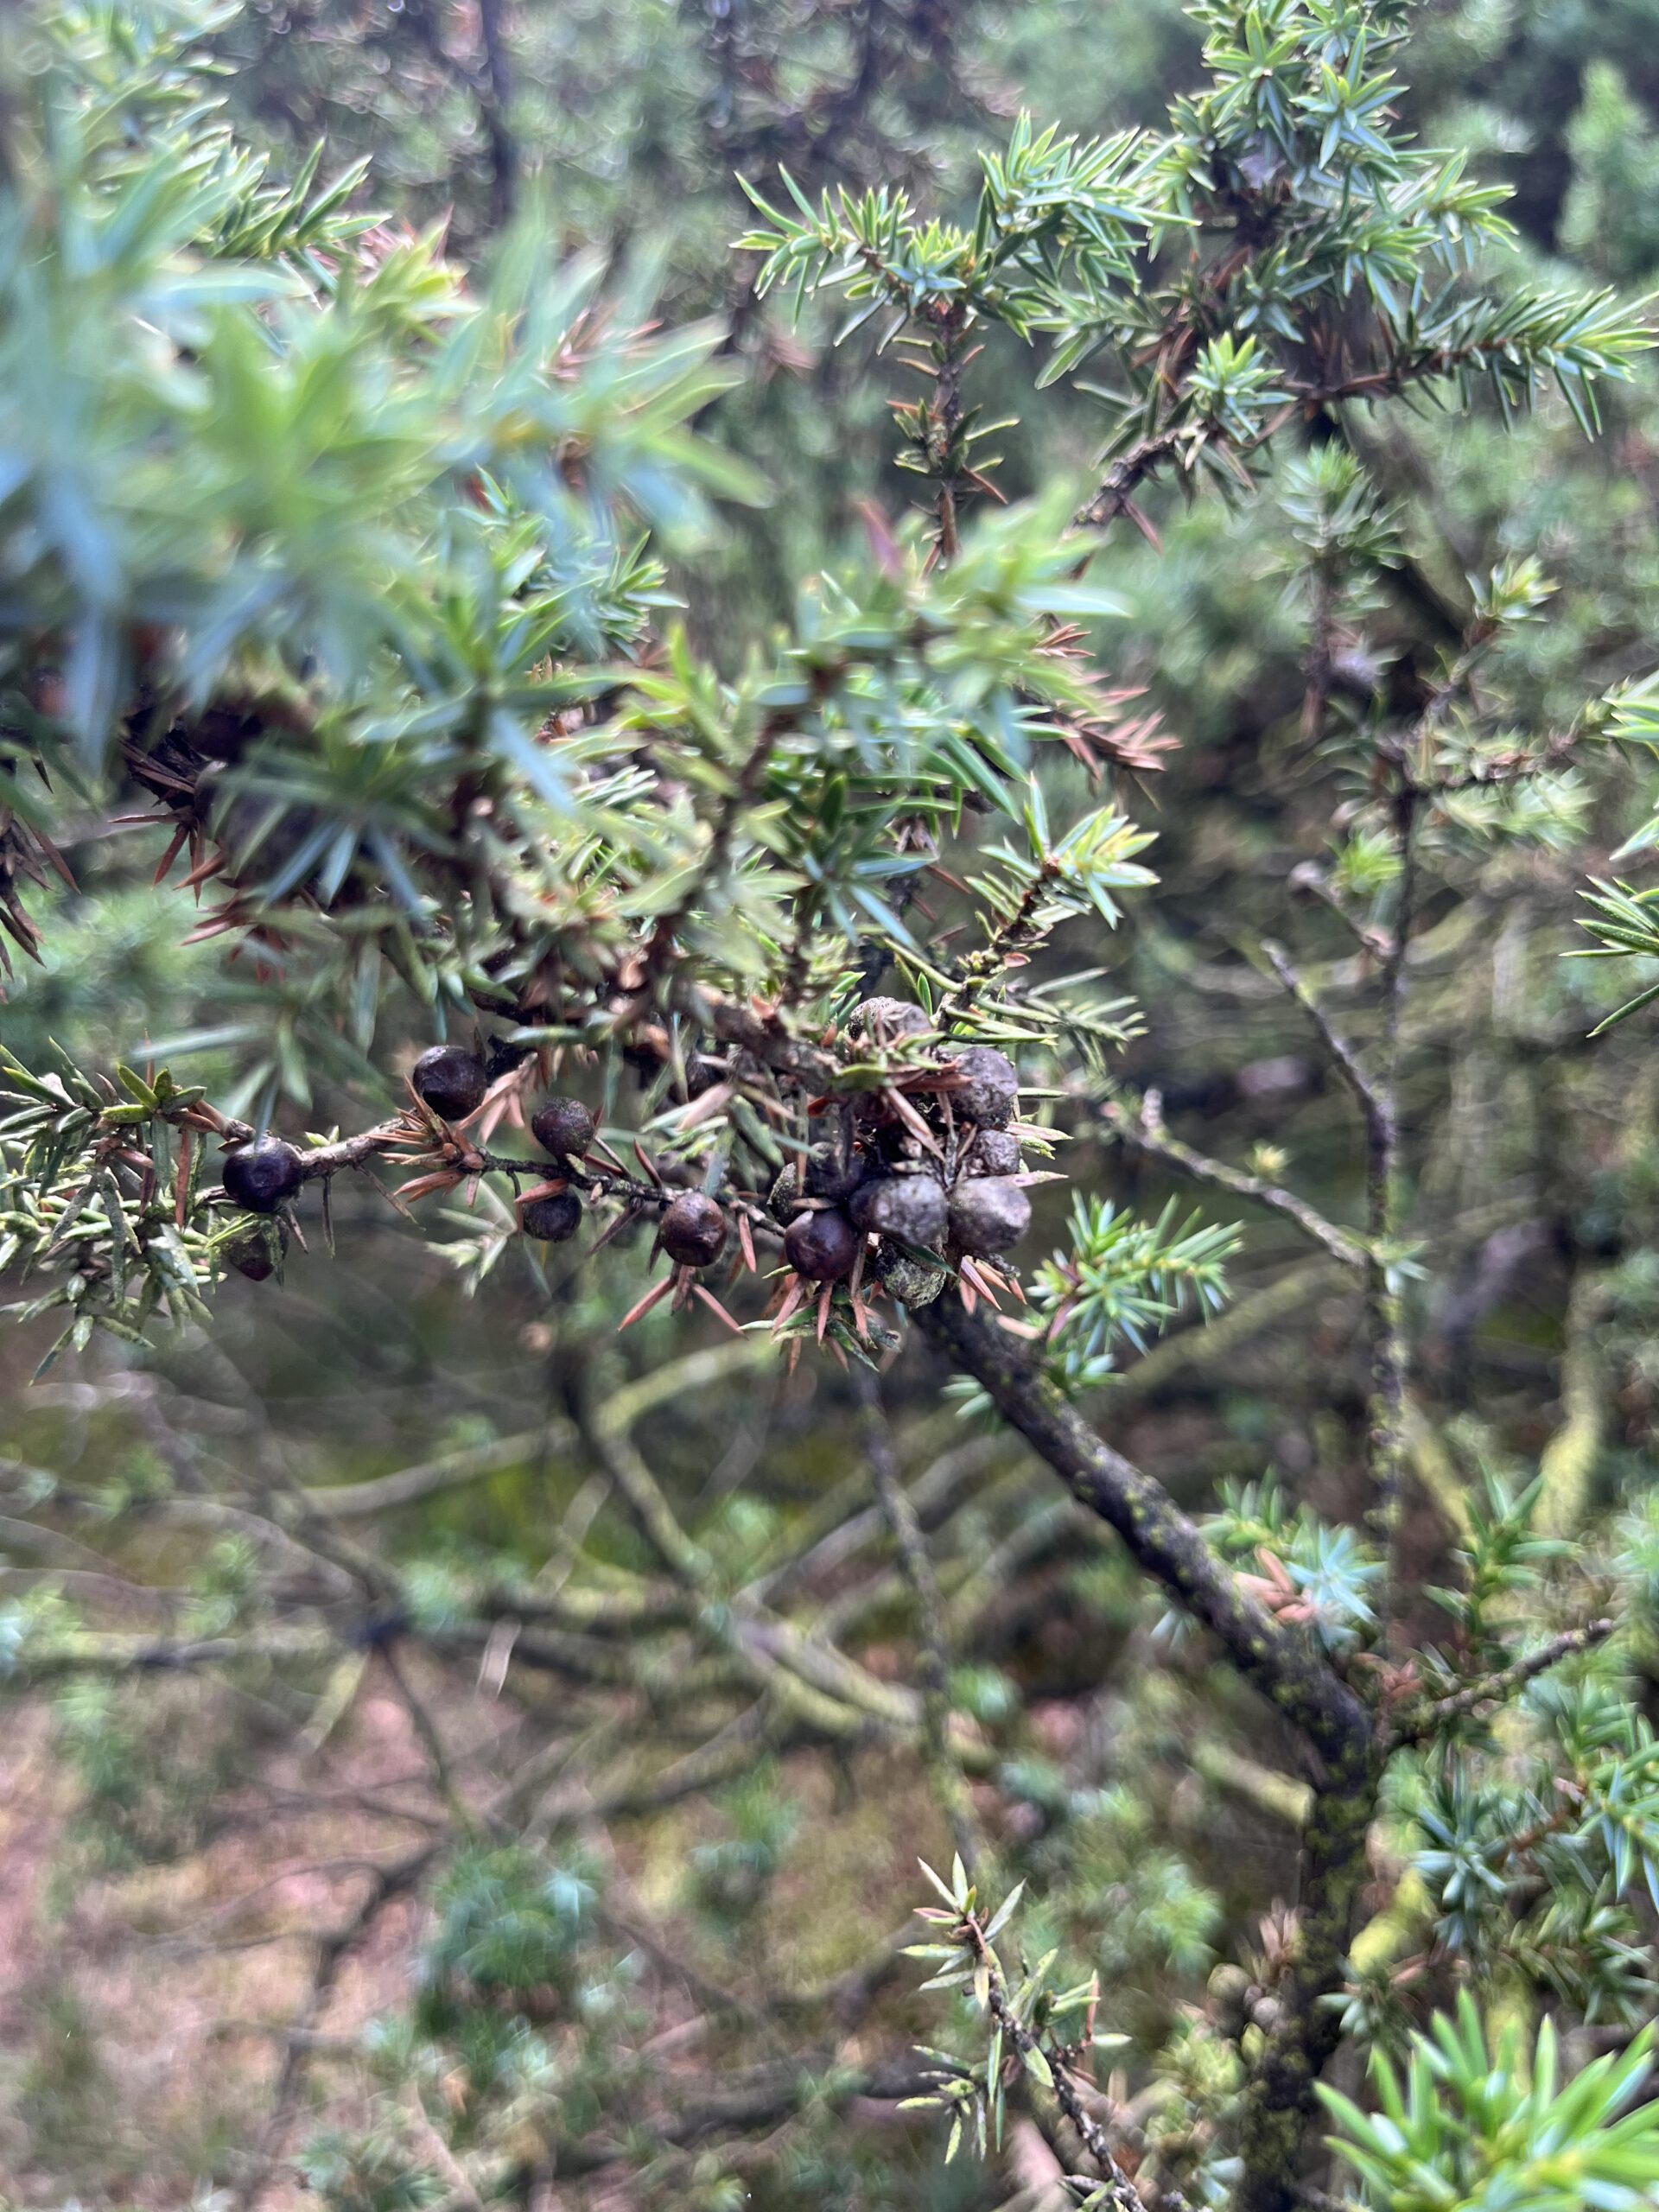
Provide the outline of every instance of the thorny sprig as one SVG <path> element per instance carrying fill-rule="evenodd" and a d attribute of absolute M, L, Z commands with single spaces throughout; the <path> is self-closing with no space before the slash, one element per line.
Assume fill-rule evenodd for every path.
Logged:
<path fill-rule="evenodd" d="M 1073 1199 L 1070 1248 L 1041 1264 L 1029 1289 L 1033 1316 L 1028 1331 L 1051 1357 L 1064 1388 L 1077 1390 L 1095 1387 L 1110 1378 L 1122 1344 L 1138 1351 L 1185 1310 L 1203 1316 L 1219 1310 L 1226 1297 L 1226 1262 L 1240 1249 L 1240 1232 L 1233 1226 L 1180 1218 L 1173 1199 L 1150 1222 L 1120 1210 L 1116 1201 L 1078 1193 Z"/>
<path fill-rule="evenodd" d="M 1092 2050 L 1118 2047 L 1126 2038 L 1096 2030 L 1100 1990 L 1098 1975 L 1065 1988 L 1052 1986 L 1058 1952 L 1050 1951 L 1014 1981 L 1006 1971 L 995 1941 L 1012 1920 L 1025 1885 L 1017 1885 L 993 1913 L 981 1910 L 959 1857 L 948 1883 L 923 1861 L 921 1869 L 944 1904 L 917 1908 L 918 1916 L 940 1929 L 942 1941 L 906 1947 L 905 1955 L 939 1964 L 924 1990 L 961 1990 L 990 2030 L 984 2057 L 968 2074 L 944 2053 L 925 2053 L 941 2064 L 944 2077 L 936 2093 L 907 2101 L 951 2113 L 946 2163 L 955 2157 L 970 2126 L 981 2158 L 1001 2146 L 1008 2089 L 1023 2080 L 1035 2094 L 1052 2101 L 1070 2124 L 1096 2171 L 1072 2184 L 1078 2202 L 1122 2212 L 1141 2212 L 1143 2201 L 1078 2087 Z M 1160 2201 L 1175 2206 L 1180 2199 L 1165 2192 Z"/>

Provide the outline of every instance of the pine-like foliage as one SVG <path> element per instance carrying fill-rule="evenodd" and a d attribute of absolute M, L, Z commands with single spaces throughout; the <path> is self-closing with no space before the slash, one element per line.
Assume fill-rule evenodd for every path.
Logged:
<path fill-rule="evenodd" d="M 567 2174 L 628 2171 L 641 2204 L 734 2202 L 734 2173 L 674 2158 L 859 2098 L 945 2108 L 946 2162 L 970 2145 L 987 2159 L 1019 2103 L 1067 2161 L 1046 2196 L 1132 2211 L 1224 2202 L 1256 2212 L 1332 2201 L 1312 2177 L 1321 2098 L 1366 2204 L 1636 2209 L 1659 2186 L 1638 2040 L 1562 2079 L 1549 2019 L 1489 2030 L 1484 2012 L 1512 2001 L 1620 2035 L 1652 2011 L 1659 1754 L 1631 1687 L 1651 1577 L 1639 1528 L 1603 1539 L 1538 1478 L 1441 1484 L 1456 1527 L 1443 1586 L 1402 1541 L 1409 1485 L 1437 1468 L 1412 1401 L 1414 1307 L 1426 1268 L 1402 1053 L 1411 994 L 1506 864 L 1577 868 L 1623 758 L 1655 742 L 1654 682 L 1546 712 L 1529 679 L 1554 590 L 1538 556 L 1511 543 L 1448 617 L 1379 442 L 1414 409 L 1517 424 L 1535 406 L 1591 435 L 1651 342 L 1646 309 L 1610 292 L 1516 277 L 1503 189 L 1402 122 L 1398 0 L 1203 0 L 1200 83 L 1154 128 L 1092 139 L 1019 118 L 960 204 L 918 181 L 806 188 L 760 132 L 730 317 L 679 324 L 658 314 L 658 277 L 552 248 L 532 208 L 476 267 L 377 208 L 376 176 L 320 149 L 284 181 L 244 139 L 219 58 L 239 11 L 188 0 L 95 0 L 0 24 L 0 922 L 9 972 L 135 891 L 171 886 L 193 991 L 226 957 L 213 1017 L 0 1058 L 0 1264 L 43 1362 L 168 1325 L 207 1330 L 232 1272 L 264 1283 L 359 1177 L 425 1227 L 436 1217 L 471 1290 L 510 1255 L 575 1244 L 607 1325 L 655 1306 L 755 1339 L 688 1356 L 693 1381 L 838 1359 L 857 1391 L 875 1495 L 921 1656 L 912 1685 L 846 1639 L 874 1636 L 893 1592 L 837 1591 L 812 1618 L 790 1609 L 812 1566 L 858 1548 L 833 1520 L 791 1548 L 758 1504 L 714 1493 L 683 1507 L 633 1440 L 650 1374 L 601 1397 L 568 1377 L 569 1435 L 595 1470 L 535 1569 L 460 1545 L 437 1557 L 384 1556 L 340 1535 L 343 1499 L 272 1476 L 222 1537 L 166 1632 L 99 1626 L 73 1591 L 30 1592 L 0 1612 L 0 1659 L 23 1687 L 219 1663 L 272 1669 L 316 1707 L 320 1743 L 372 1662 L 408 1711 L 443 1813 L 372 1902 L 431 1879 L 422 1986 L 376 2032 L 388 2127 L 323 2138 L 303 2170 L 329 2203 L 540 2202 Z M 1110 973 L 1120 931 L 1156 909 L 1148 791 L 1169 753 L 1147 699 L 1096 657 L 1133 645 L 1134 602 L 1096 560 L 1115 524 L 1180 582 L 1179 501 L 1273 517 L 1260 578 L 1300 661 L 1298 764 L 1321 855 L 1287 887 L 1344 947 L 1317 987 L 1274 938 L 1248 946 L 1353 1111 L 1364 1157 L 1328 1205 L 1309 1197 L 1287 1146 L 1262 1138 L 1243 1166 L 1173 1131 L 1156 1084 L 1130 1086 L 1116 1061 L 1141 1011 Z M 1144 1669 L 1149 1738 L 1180 1738 L 1157 1700 L 1258 1696 L 1293 1773 L 1223 1754 L 1211 1767 L 1296 1835 L 1300 1863 L 1244 1961 L 1211 1963 L 1223 1907 L 1128 1793 L 1075 1798 L 995 1732 L 1013 1700 L 995 1667 L 951 1669 L 980 1573 L 1019 1566 L 1052 1528 L 1006 1530 L 991 1566 L 942 1592 L 874 1379 L 920 1338 L 967 1410 L 997 1418 L 1119 1539 L 1156 1605 L 1107 1588 Z M 931 1876 L 940 2046 L 889 2065 L 823 2031 L 809 2063 L 786 2056 L 784 2027 L 868 2009 L 890 1960 L 823 1993 L 750 1999 L 681 1974 L 707 2019 L 765 2036 L 767 2058 L 702 2102 L 675 2101 L 637 1984 L 664 1963 L 633 1930 L 624 1877 L 550 1840 L 582 1821 L 708 1798 L 714 1829 L 685 1853 L 674 1910 L 712 1944 L 764 1958 L 766 1923 L 802 1828 L 784 1753 L 879 1745 L 918 1760 L 958 1852 L 950 1879 Z M 1229 1270 L 1265 1217 L 1353 1285 L 1364 1365 L 1361 1497 L 1346 1519 L 1256 1468 L 1205 1516 L 1085 1421 L 1078 1402 L 1184 1353 L 1167 1330 L 1224 1313 Z M 741 340 L 773 295 L 806 319 L 832 302 L 844 359 L 893 397 L 896 461 L 918 504 L 902 522 L 868 502 L 840 559 L 785 586 L 792 613 L 765 637 L 718 638 L 686 586 L 722 516 L 791 495 L 723 442 L 719 402 L 746 374 Z M 586 1700 L 584 1750 L 661 1722 L 674 1754 L 560 1793 L 565 1753 L 472 1797 L 404 1670 L 410 1650 L 501 1683 L 516 1664 Z M 1085 1187 L 1057 1249 L 1021 1260 L 1071 1146 L 1226 1201 L 1227 1219 Z M 1594 954 L 1659 958 L 1652 893 L 1598 880 Z M 134 1852 L 167 1848 L 134 1759 L 111 1763 L 100 1802 Z M 470 1472 L 514 1464 L 496 1439 L 371 1484 L 401 1506 Z M 517 195 L 494 9 L 480 8 L 498 214 Z M 1008 431 L 1089 449 L 1008 505 L 998 481 Z M 67 1694 L 57 1714 L 92 1770 L 122 1719 L 115 1696 Z M 1618 134 L 1602 82 L 1580 128 L 1578 224 Z M 1344 2042 L 1371 2053 L 1367 2107 L 1319 2078 Z M 1014 359 L 1018 419 L 988 419 L 991 367 Z M 1408 593 L 1439 618 L 1432 650 L 1399 634 Z M 1033 1886 L 1001 1885 L 997 1852 L 1029 1844 Z M 1096 2050 L 1136 2052 L 1142 2078 L 1096 2079 Z M 111 1519 L 156 1503 L 143 1481 L 95 1503 Z M 1131 1985 L 1154 1960 L 1185 2010 Z M 281 2075 L 276 2120 L 294 2118 L 298 2060 Z M 613 1500 L 629 1533 L 588 1548 Z M 1006 1827 L 988 1838 L 982 1798 L 1000 1791 Z"/>

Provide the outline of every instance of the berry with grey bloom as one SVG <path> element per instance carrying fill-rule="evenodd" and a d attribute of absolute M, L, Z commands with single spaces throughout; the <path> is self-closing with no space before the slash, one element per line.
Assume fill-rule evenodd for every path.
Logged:
<path fill-rule="evenodd" d="M 806 1195 L 840 1202 L 849 1198 L 866 1178 L 866 1161 L 831 1140 L 812 1145 L 805 1160 L 804 1181 Z"/>
<path fill-rule="evenodd" d="M 1022 1163 L 1019 1141 L 1006 1128 L 981 1128 L 962 1165 L 961 1173 L 970 1178 L 1012 1175 L 1018 1173 Z"/>
<path fill-rule="evenodd" d="M 916 1172 L 880 1178 L 863 1183 L 853 1196 L 850 1209 L 854 1220 L 861 1228 L 921 1249 L 934 1246 L 943 1238 L 947 1224 L 947 1207 L 943 1186 L 932 1175 Z"/>
<path fill-rule="evenodd" d="M 949 1224 L 953 1243 L 965 1255 L 992 1258 L 1011 1249 L 1030 1229 L 1031 1205 L 1027 1192 L 1014 1179 L 1000 1177 L 982 1177 L 958 1183 L 949 1201 Z"/>
<path fill-rule="evenodd" d="M 925 1033 L 931 1027 L 927 1015 L 918 1006 L 893 997 L 878 995 L 862 1001 L 854 1010 L 849 1023 L 849 1033 L 879 1046 L 905 1036 Z"/>
<path fill-rule="evenodd" d="M 955 1054 L 957 1073 L 962 1085 L 950 1093 L 953 1110 L 959 1118 L 983 1128 L 1001 1128 L 1012 1119 L 1019 1087 L 1017 1072 L 1009 1058 L 994 1047 L 970 1045 Z"/>

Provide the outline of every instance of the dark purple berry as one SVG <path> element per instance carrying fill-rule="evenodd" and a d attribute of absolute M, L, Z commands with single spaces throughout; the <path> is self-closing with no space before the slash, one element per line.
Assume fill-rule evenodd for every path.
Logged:
<path fill-rule="evenodd" d="M 707 1267 L 718 1258 L 727 1237 L 727 1220 L 723 1211 L 715 1201 L 701 1192 L 685 1192 L 673 1200 L 661 1217 L 660 1236 L 664 1249 L 677 1264 L 697 1268 Z"/>
<path fill-rule="evenodd" d="M 480 1107 L 489 1084 L 483 1061 L 461 1047 L 442 1046 L 430 1048 L 418 1058 L 410 1077 L 419 1098 L 444 1122 L 451 1123 L 464 1121 Z"/>
<path fill-rule="evenodd" d="M 594 1141 L 596 1127 L 594 1115 L 583 1103 L 570 1096 L 555 1095 L 543 1103 L 531 1117 L 531 1132 L 537 1142 L 547 1152 L 557 1158 L 579 1158 Z"/>
<path fill-rule="evenodd" d="M 943 1187 L 931 1174 L 900 1173 L 865 1181 L 854 1194 L 849 1210 L 858 1227 L 920 1248 L 935 1247 L 943 1237 L 947 1225 L 947 1206 Z"/>
<path fill-rule="evenodd" d="M 1020 1142 L 1008 1130 L 999 1128 L 981 1128 L 963 1164 L 962 1173 L 969 1178 L 1014 1175 L 1022 1166 Z"/>
<path fill-rule="evenodd" d="M 528 1202 L 521 1210 L 520 1219 L 524 1234 L 535 1239 L 550 1243 L 565 1242 L 575 1233 L 581 1224 L 582 1210 L 575 1193 L 568 1191 Z"/>
<path fill-rule="evenodd" d="M 785 1257 L 797 1273 L 815 1282 L 832 1282 L 849 1274 L 865 1239 L 843 1213 L 833 1209 L 801 1213 L 791 1224 L 785 1239 Z"/>
<path fill-rule="evenodd" d="M 969 1046 L 956 1052 L 956 1071 L 963 1085 L 949 1093 L 954 1112 L 962 1119 L 982 1127 L 1001 1128 L 1011 1120 L 1018 1091 L 1018 1074 L 1011 1061 L 1001 1052 L 985 1046 Z"/>
<path fill-rule="evenodd" d="M 234 1204 L 248 1211 L 270 1215 L 298 1190 L 302 1180 L 302 1157 L 293 1146 L 270 1134 L 231 1150 L 225 1157 L 222 1172 L 224 1188 Z"/>
<path fill-rule="evenodd" d="M 1031 1204 L 1026 1191 L 1014 1179 L 998 1177 L 983 1177 L 959 1183 L 951 1193 L 949 1208 L 950 1228 L 953 1242 L 960 1251 L 976 1256 L 994 1257 L 1012 1249 L 1030 1228 Z"/>
<path fill-rule="evenodd" d="M 804 1170 L 804 1184 L 807 1195 L 839 1203 L 849 1198 L 864 1179 L 866 1164 L 861 1157 L 848 1152 L 834 1141 L 813 1145 L 807 1154 Z"/>

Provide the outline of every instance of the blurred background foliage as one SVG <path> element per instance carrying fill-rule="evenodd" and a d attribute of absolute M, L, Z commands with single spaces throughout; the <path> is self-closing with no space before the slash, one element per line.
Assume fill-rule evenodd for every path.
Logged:
<path fill-rule="evenodd" d="M 658 1483 L 742 1581 L 775 1595 L 770 1561 L 792 1566 L 804 1618 L 853 1638 L 877 1681 L 912 1673 L 909 1606 L 863 1503 L 856 1408 L 840 1376 L 804 1363 L 791 1380 L 658 1311 L 619 1345 L 626 1270 L 514 1249 L 472 1296 L 432 1245 L 353 1197 L 337 1247 L 295 1255 L 281 1296 L 233 1284 L 211 1340 L 103 1348 L 29 1390 L 44 1339 L 6 1340 L 0 1637 L 58 1602 L 108 1607 L 137 1637 L 159 1621 L 204 1638 L 263 1620 L 272 1566 L 315 1574 L 217 1501 L 251 1466 L 275 1494 L 333 1491 L 449 1663 L 271 1649 L 225 1677 L 75 1679 L 19 1701 L 0 1807 L 0 2172 L 25 2204 L 294 2202 L 306 2186 L 347 2209 L 468 2202 L 458 2158 L 486 2151 L 515 2201 L 539 2206 L 967 2208 L 1055 2201 L 1038 2139 L 1015 2136 L 1008 2167 L 941 2166 L 927 2122 L 863 2100 L 866 2075 L 911 2035 L 938 2040 L 884 1948 L 946 1839 L 914 1763 L 874 1726 L 799 1749 L 789 1735 L 690 1763 L 684 1685 L 641 1627 L 624 1719 L 604 1682 L 538 1689 L 534 1644 L 558 1619 L 561 1547 L 588 1539 L 604 1458 L 594 1412 L 640 1377 L 668 1378 L 636 1428 Z M 914 484 L 894 464 L 887 385 L 834 302 L 756 298 L 738 177 L 905 185 L 925 208 L 972 200 L 977 153 L 1026 111 L 1086 136 L 1160 118 L 1195 72 L 1199 37 L 1174 0 L 254 0 L 231 11 L 215 39 L 242 129 L 290 173 L 321 140 L 327 174 L 372 159 L 365 200 L 413 226 L 441 226 L 455 261 L 485 270 L 514 216 L 632 273 L 666 325 L 713 317 L 741 378 L 697 425 L 777 495 L 734 508 L 670 566 L 698 645 L 729 672 L 791 608 L 795 580 L 867 543 Z M 1427 921 L 1403 1077 L 1420 1297 L 1408 1546 L 1421 1580 L 1467 1535 L 1465 1491 L 1491 1466 L 1542 1466 L 1558 1532 L 1611 1532 L 1624 1571 L 1647 1590 L 1634 1662 L 1649 1716 L 1659 1713 L 1659 1536 L 1649 1484 L 1659 1417 L 1659 1074 L 1649 1018 L 1592 1044 L 1594 1026 L 1632 987 L 1569 962 L 1586 875 L 1614 872 L 1653 781 L 1634 745 L 1627 765 L 1570 796 L 1566 833 L 1486 844 Z M 1005 1441 L 939 1408 L 936 1375 L 913 1357 L 891 1392 L 899 1446 L 942 1583 L 975 1793 L 1009 1878 L 1112 1989 L 1112 2022 L 1134 2041 L 1112 2094 L 1142 2136 L 1189 2133 L 1202 2151 L 1236 2092 L 1202 2007 L 1236 1956 L 1270 1989 L 1289 1815 L 1280 1749 L 1235 1689 L 1155 1662 L 1150 1600 L 1103 1534 Z M 1096 955 L 1140 1003 L 1142 1031 L 1113 1066 L 1122 1082 L 1160 1091 L 1169 1126 L 1219 1156 L 1300 1185 L 1340 1217 L 1357 1146 L 1349 1106 L 1294 1009 L 1242 953 L 1287 925 L 1335 1002 L 1367 982 L 1342 925 L 1299 897 L 1295 870 L 1331 861 L 1356 903 L 1387 889 L 1362 840 L 1326 849 L 1342 766 L 1306 728 L 1300 518 L 1284 487 L 1232 509 L 1147 493 L 1146 536 L 1120 526 L 1094 573 L 1126 609 L 1095 627 L 1112 679 L 1177 736 L 1137 810 L 1156 830 L 1157 898 L 1135 906 Z M 1495 682 L 1530 728 L 1645 674 L 1659 582 L 1659 374 L 1640 365 L 1587 442 L 1562 407 L 1360 420 L 1356 435 L 1408 553 L 1345 679 L 1367 692 L 1408 685 L 1413 651 L 1456 639 L 1471 607 L 1470 577 L 1534 557 L 1554 584 L 1547 620 L 1518 626 Z M 1659 278 L 1659 12 L 1647 0 L 1470 0 L 1414 10 L 1406 113 L 1426 143 L 1472 147 L 1479 174 L 1511 186 L 1526 273 L 1643 290 Z M 1114 1435 L 1195 1510 L 1269 1472 L 1334 1518 L 1351 1510 L 1363 1421 L 1353 1299 L 1271 1214 L 1249 1217 L 1228 1313 L 1175 1333 L 1115 1386 Z M 86 899 L 59 887 L 0 1003 L 0 1039 L 25 1062 L 206 1039 L 169 1057 L 218 1096 L 245 1072 L 248 1037 L 296 1020 L 297 978 L 273 999 L 267 979 L 181 938 L 178 895 L 137 870 L 118 837 L 78 856 Z M 1084 392 L 1008 433 L 1001 482 L 1010 497 L 1076 480 L 1099 440 Z M 665 2075 L 713 2074 L 760 2132 L 631 2125 Z M 1130 1154 L 1075 1144 L 1065 1160 L 1083 1186 L 1155 1211 L 1173 1186 Z M 456 1802 L 506 1790 L 528 1839 L 435 1852 Z M 1005 331 L 977 371 L 989 416 L 1023 412 L 1027 369 Z M 306 1122 L 344 1120 L 346 1069 L 305 1067 Z M 1398 2037 L 1418 2018 L 1409 1992 L 1357 1988 L 1373 2033 Z M 652 1561 L 614 1518 L 592 1537 L 621 1591 Z M 613 1757 L 631 1731 L 670 1756 L 644 1780 Z M 1651 1924 L 1609 1929 L 1608 1986 Z M 765 1993 L 801 1994 L 785 2036 Z"/>

